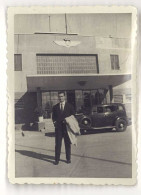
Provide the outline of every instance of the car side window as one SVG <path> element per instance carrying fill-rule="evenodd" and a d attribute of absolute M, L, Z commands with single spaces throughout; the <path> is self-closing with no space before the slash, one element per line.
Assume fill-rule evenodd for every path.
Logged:
<path fill-rule="evenodd" d="M 119 104 L 118 108 L 120 111 L 124 111 L 123 107 L 120 105 Z"/>
<path fill-rule="evenodd" d="M 97 107 L 97 113 L 103 113 L 103 107 Z"/>
<path fill-rule="evenodd" d="M 109 107 L 105 107 L 105 112 L 112 112 L 112 111 L 111 107 L 107 106 Z"/>
<path fill-rule="evenodd" d="M 105 112 L 113 112 L 117 111 L 117 106 L 113 105 L 111 106 L 109 106 L 105 107 Z"/>

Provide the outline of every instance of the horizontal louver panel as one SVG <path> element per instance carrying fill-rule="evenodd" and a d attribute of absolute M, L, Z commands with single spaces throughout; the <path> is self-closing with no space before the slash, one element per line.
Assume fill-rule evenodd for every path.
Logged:
<path fill-rule="evenodd" d="M 97 60 L 95 55 L 54 55 L 48 56 L 50 55 L 39 55 L 39 53 L 36 57 L 37 61 L 37 74 L 83 74 L 92 73 L 96 73 L 98 72 L 97 67 Z"/>

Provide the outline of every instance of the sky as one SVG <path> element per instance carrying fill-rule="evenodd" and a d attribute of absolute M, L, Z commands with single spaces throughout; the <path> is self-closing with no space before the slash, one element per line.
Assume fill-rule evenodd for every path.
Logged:
<path fill-rule="evenodd" d="M 67 27 L 68 33 L 76 33 L 80 35 L 100 36 L 109 37 L 109 36 L 123 38 L 130 38 L 131 32 L 131 14 L 68 14 L 66 15 L 67 21 Z M 32 34 L 36 32 L 46 33 L 49 32 L 65 33 L 66 31 L 65 18 L 65 14 L 49 14 L 51 15 L 45 14 L 17 14 L 19 15 L 15 15 L 15 27 L 14 25 L 15 34 Z"/>

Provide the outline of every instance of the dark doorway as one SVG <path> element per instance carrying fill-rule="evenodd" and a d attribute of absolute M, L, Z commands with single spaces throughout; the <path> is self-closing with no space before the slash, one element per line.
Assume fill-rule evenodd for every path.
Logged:
<path fill-rule="evenodd" d="M 73 90 L 65 92 L 67 93 L 67 102 L 73 105 L 75 109 L 75 91 Z"/>

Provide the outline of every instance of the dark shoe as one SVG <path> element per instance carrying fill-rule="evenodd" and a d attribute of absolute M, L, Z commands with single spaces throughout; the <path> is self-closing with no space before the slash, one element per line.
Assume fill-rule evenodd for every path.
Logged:
<path fill-rule="evenodd" d="M 71 163 L 71 160 L 67 160 L 66 163 L 69 164 Z"/>
<path fill-rule="evenodd" d="M 55 161 L 54 164 L 54 165 L 58 165 L 59 163 L 59 161 Z"/>

